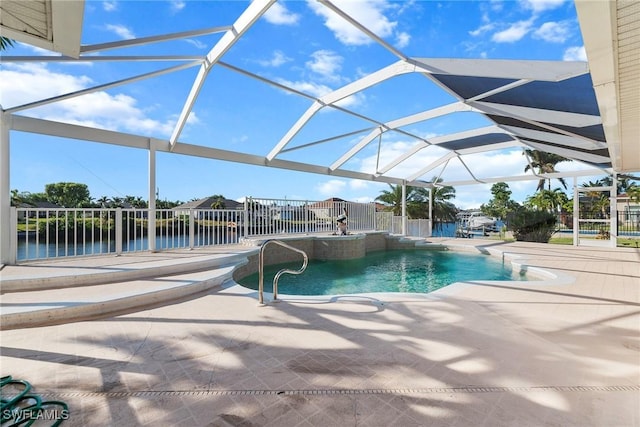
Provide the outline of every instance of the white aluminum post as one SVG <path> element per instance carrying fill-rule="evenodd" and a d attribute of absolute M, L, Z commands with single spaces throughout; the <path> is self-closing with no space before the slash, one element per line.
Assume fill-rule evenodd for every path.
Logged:
<path fill-rule="evenodd" d="M 156 189 L 156 150 L 153 141 L 149 138 L 149 147 L 148 170 L 149 185 L 148 189 L 149 195 L 149 204 L 147 233 L 148 239 L 148 249 L 152 252 L 156 250 L 156 197 L 155 193 Z"/>
<path fill-rule="evenodd" d="M 0 265 L 15 263 L 17 248 L 11 244 L 12 240 L 11 235 L 16 233 L 16 230 L 12 230 L 10 217 L 11 213 L 10 172 L 10 133 L 11 115 L 6 113 L 1 113 L 0 122 Z"/>
<path fill-rule="evenodd" d="M 402 235 L 405 236 L 407 235 L 407 223 L 406 202 L 406 184 L 407 183 L 403 182 L 402 187 Z"/>
<path fill-rule="evenodd" d="M 430 237 L 432 236 L 433 224 L 433 188 L 429 188 L 429 225 L 428 223 L 429 229 L 428 236 Z"/>
<path fill-rule="evenodd" d="M 11 237 L 10 248 L 12 248 L 10 255 L 9 264 L 16 264 L 17 260 L 17 253 L 18 241 L 17 232 L 12 232 Z M 10 207 L 10 230 L 17 230 L 18 219 L 17 208 L 15 207 Z"/>
<path fill-rule="evenodd" d="M 577 182 L 577 177 L 574 177 L 574 192 L 573 215 L 573 245 L 578 247 L 579 243 L 579 235 L 578 237 L 579 229 L 579 194 Z"/>
<path fill-rule="evenodd" d="M 248 212 L 248 198 L 249 197 L 245 196 L 243 206 L 243 222 L 242 220 L 243 228 L 243 236 L 246 238 L 248 231 L 248 221 L 249 217 Z"/>
<path fill-rule="evenodd" d="M 194 208 L 190 208 L 188 217 L 189 219 L 189 250 L 193 250 L 195 246 L 195 234 L 196 216 L 196 212 Z"/>
<path fill-rule="evenodd" d="M 115 251 L 116 255 L 121 255 L 123 250 L 123 226 L 124 228 L 123 222 L 122 207 L 116 208 L 115 223 Z"/>
<path fill-rule="evenodd" d="M 617 213 L 617 184 L 618 182 L 616 173 L 614 173 L 612 177 L 612 187 L 610 193 L 610 241 L 611 247 L 617 247 L 617 241 L 618 233 L 617 226 L 618 222 L 617 221 L 618 216 Z"/>

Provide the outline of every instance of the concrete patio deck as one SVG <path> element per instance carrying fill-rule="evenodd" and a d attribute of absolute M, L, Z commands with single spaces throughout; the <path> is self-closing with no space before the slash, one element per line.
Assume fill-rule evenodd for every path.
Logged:
<path fill-rule="evenodd" d="M 71 416 L 62 426 L 561 426 L 640 427 L 640 253 L 638 249 L 594 248 L 462 239 L 429 239 L 444 244 L 486 247 L 518 257 L 518 262 L 557 273 L 562 280 L 454 284 L 428 295 L 374 294 L 358 297 L 285 298 L 283 302 L 258 308 L 255 292 L 227 282 L 196 298 L 165 306 L 105 319 L 0 332 L 0 374 L 28 380 L 43 398 L 68 402 Z M 3 275 L 16 274 L 12 267 L 4 267 Z M 68 297 L 77 296 L 78 288 L 69 288 Z"/>

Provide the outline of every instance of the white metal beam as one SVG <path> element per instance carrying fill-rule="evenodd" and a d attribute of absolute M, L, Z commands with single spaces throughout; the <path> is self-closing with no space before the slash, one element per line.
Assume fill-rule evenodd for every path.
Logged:
<path fill-rule="evenodd" d="M 232 26 L 222 37 L 211 50 L 207 55 L 205 63 L 202 64 L 178 119 L 176 126 L 171 136 L 170 141 L 171 147 L 175 146 L 196 101 L 200 91 L 210 70 L 217 62 L 270 7 L 277 0 L 253 0 Z"/>
<path fill-rule="evenodd" d="M 432 58 L 414 58 L 413 61 L 426 67 L 436 74 L 446 74 L 464 76 L 498 78 L 518 80 L 527 79 L 546 81 L 559 81 L 589 73 L 589 67 L 587 62 L 557 61 L 507 60 L 467 59 Z"/>
<path fill-rule="evenodd" d="M 0 266 L 7 264 L 11 264 L 15 262 L 12 258 L 11 244 L 12 240 L 12 235 L 17 232 L 11 229 L 11 213 L 10 170 L 10 145 L 11 115 L 0 111 Z"/>
<path fill-rule="evenodd" d="M 506 176 L 486 178 L 481 178 L 482 183 L 488 184 L 500 182 L 509 182 L 532 181 L 542 179 L 555 179 L 571 177 L 594 176 L 605 175 L 609 172 L 593 168 L 595 169 L 588 169 L 577 171 L 572 171 L 557 173 L 533 175 Z M 440 185 L 457 187 L 462 186 L 475 185 L 480 184 L 475 180 L 462 180 L 460 181 L 451 181 L 438 183 Z"/>
<path fill-rule="evenodd" d="M 471 111 L 472 107 L 466 105 L 460 102 L 456 102 L 451 104 L 436 108 L 388 122 L 384 124 L 378 129 L 373 131 L 366 136 L 330 166 L 330 170 L 336 170 L 368 145 L 372 141 L 382 133 L 382 129 L 391 130 L 401 127 L 449 114 L 457 112 Z M 424 146 L 428 146 L 432 142 L 420 137 L 423 142 Z"/>
<path fill-rule="evenodd" d="M 89 88 L 77 91 L 30 103 L 6 109 L 7 112 L 15 112 L 33 108 L 68 99 L 122 85 L 177 71 L 189 68 L 198 65 L 198 63 L 193 63 L 189 64 L 184 64 L 136 76 Z"/>
<path fill-rule="evenodd" d="M 67 56 L 2 56 L 2 63 L 16 62 L 20 63 L 39 62 L 43 63 L 54 62 L 62 63 L 69 62 L 76 63 L 87 62 L 151 62 L 197 61 L 199 64 L 205 60 L 202 56 L 190 55 L 164 55 L 124 56 L 120 55 L 116 56 L 81 56 L 74 58 Z"/>
<path fill-rule="evenodd" d="M 417 179 L 442 164 L 447 162 L 453 158 L 457 158 L 457 154 L 454 152 L 450 152 L 444 156 L 417 172 L 410 176 L 407 180 L 413 181 Z"/>
<path fill-rule="evenodd" d="M 182 39 L 197 36 L 210 34 L 227 31 L 232 28 L 229 26 L 221 26 L 204 29 L 180 32 L 154 36 L 145 37 L 91 45 L 85 45 L 80 48 L 80 53 L 89 53 L 113 49 L 124 48 L 178 39 Z"/>
<path fill-rule="evenodd" d="M 538 130 L 511 126 L 503 126 L 504 129 L 517 136 L 522 138 L 533 139 L 547 142 L 564 146 L 569 150 L 574 149 L 580 149 L 593 150 L 606 148 L 606 147 L 596 143 L 592 140 L 585 140 L 571 136 Z"/>
<path fill-rule="evenodd" d="M 470 104 L 478 109 L 478 110 L 488 114 L 494 114 L 514 118 L 523 122 L 531 124 L 542 128 L 578 139 L 584 140 L 604 148 L 607 145 L 601 141 L 597 141 L 592 139 L 569 131 L 560 127 L 550 125 L 540 121 L 533 120 L 527 117 L 516 114 L 513 110 L 506 110 L 497 106 L 479 102 L 473 102 Z M 546 111 L 546 117 L 556 113 L 555 111 Z"/>
<path fill-rule="evenodd" d="M 270 152 L 267 157 L 270 161 L 276 157 L 315 114 L 318 111 L 324 106 L 333 104 L 345 98 L 390 78 L 394 76 L 415 71 L 416 67 L 403 61 L 398 61 L 392 64 L 321 97 L 312 105 L 308 109 L 287 132 Z"/>
<path fill-rule="evenodd" d="M 319 98 L 319 101 L 326 105 L 333 104 L 345 98 L 396 76 L 417 71 L 427 71 L 420 69 L 414 65 L 403 61 L 398 61 L 394 63 L 357 80 Z"/>
<path fill-rule="evenodd" d="M 357 28 L 364 33 L 370 38 L 375 41 L 386 49 L 394 55 L 401 59 L 406 61 L 408 57 L 396 49 L 374 33 L 357 20 L 352 17 L 339 8 L 330 1 L 328 0 L 317 0 L 321 3 L 333 11 L 347 21 L 352 25 Z"/>

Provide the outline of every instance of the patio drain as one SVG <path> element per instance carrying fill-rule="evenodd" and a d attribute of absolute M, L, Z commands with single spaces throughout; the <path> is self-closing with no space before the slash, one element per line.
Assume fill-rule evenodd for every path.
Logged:
<path fill-rule="evenodd" d="M 391 394 L 403 395 L 416 394 L 461 393 L 492 393 L 556 391 L 563 392 L 615 392 L 640 391 L 640 385 L 612 385 L 608 386 L 541 386 L 519 387 L 475 386 L 451 387 L 381 389 L 334 389 L 292 390 L 167 390 L 154 391 L 148 390 L 121 392 L 50 392 L 61 398 L 76 397 L 95 397 L 116 398 L 139 397 L 170 396 L 211 396 L 276 395 L 281 396 L 304 395 L 358 395 Z"/>

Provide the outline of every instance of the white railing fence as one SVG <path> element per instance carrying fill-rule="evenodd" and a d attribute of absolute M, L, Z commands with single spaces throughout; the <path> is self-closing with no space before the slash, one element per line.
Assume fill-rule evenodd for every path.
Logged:
<path fill-rule="evenodd" d="M 432 234 L 431 225 L 429 219 L 407 219 L 407 228 L 406 235 L 413 237 L 430 237 Z M 402 225 L 402 216 L 391 216 L 390 223 L 388 230 L 391 234 L 395 234 L 404 235 Z"/>
<path fill-rule="evenodd" d="M 332 233 L 336 230 L 336 218 L 346 209 L 348 213 L 348 232 L 372 230 L 390 231 L 388 227 L 381 228 L 379 221 L 391 223 L 385 213 L 375 213 L 375 204 L 332 201 L 291 200 L 248 198 L 241 209 L 158 209 L 154 211 L 146 209 L 100 208 L 53 209 L 43 208 L 12 208 L 13 248 L 15 262 L 66 257 L 104 255 L 153 250 L 158 251 L 170 249 L 192 249 L 205 246 L 235 244 L 239 243 L 242 237 L 285 234 Z M 152 230 L 148 229 L 150 224 L 156 223 Z"/>

